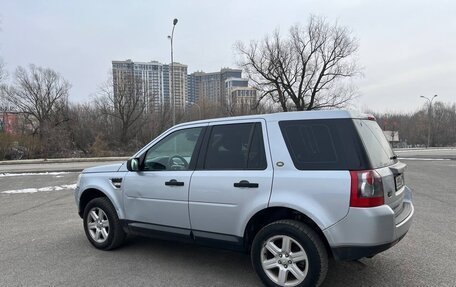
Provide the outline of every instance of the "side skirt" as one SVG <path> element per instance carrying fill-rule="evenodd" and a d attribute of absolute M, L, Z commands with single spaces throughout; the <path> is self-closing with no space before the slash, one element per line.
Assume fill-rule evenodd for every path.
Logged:
<path fill-rule="evenodd" d="M 120 220 L 123 228 L 126 233 L 158 239 L 178 241 L 178 242 L 193 243 L 199 245 L 223 249 L 231 250 L 239 252 L 245 252 L 246 250 L 243 238 L 231 235 L 181 228 L 167 226 L 127 220 Z"/>

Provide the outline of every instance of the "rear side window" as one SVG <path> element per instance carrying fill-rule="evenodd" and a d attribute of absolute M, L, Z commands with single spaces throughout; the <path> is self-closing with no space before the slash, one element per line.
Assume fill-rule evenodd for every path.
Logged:
<path fill-rule="evenodd" d="M 363 142 L 369 157 L 371 164 L 373 168 L 379 168 L 388 166 L 394 164 L 396 161 L 393 152 L 389 143 L 386 139 L 382 131 L 377 122 L 370 120 L 358 120 L 357 118 L 354 122 Z"/>
<path fill-rule="evenodd" d="M 263 139 L 260 123 L 246 123 L 244 124 L 234 124 L 213 126 L 208 143 L 206 157 L 204 163 L 204 169 L 209 170 L 263 170 L 267 167 Z"/>
<path fill-rule="evenodd" d="M 357 135 L 352 119 L 329 119 L 327 120 L 312 120 L 280 121 L 279 125 L 290 155 L 296 168 L 302 170 L 356 170 L 367 169 L 368 162 L 358 135 Z"/>

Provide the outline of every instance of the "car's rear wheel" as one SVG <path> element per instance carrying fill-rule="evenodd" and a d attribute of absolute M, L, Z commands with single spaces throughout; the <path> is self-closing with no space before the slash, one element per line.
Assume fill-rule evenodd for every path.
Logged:
<path fill-rule="evenodd" d="M 88 203 L 84 211 L 83 219 L 85 232 L 88 239 L 94 247 L 104 250 L 110 250 L 119 246 L 124 242 L 126 235 L 121 225 L 114 207 L 108 198 L 104 197 L 100 197 L 92 200 Z"/>
<path fill-rule="evenodd" d="M 272 223 L 266 226 L 257 233 L 252 244 L 251 256 L 253 267 L 260 278 L 266 286 L 319 286 L 323 281 L 326 276 L 328 265 L 328 255 L 325 247 L 318 235 L 310 228 L 306 225 L 300 222 L 292 220 L 281 220 Z"/>

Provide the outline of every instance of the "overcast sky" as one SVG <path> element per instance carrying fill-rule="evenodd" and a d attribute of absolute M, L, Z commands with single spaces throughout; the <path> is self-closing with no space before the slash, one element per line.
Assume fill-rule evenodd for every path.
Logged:
<path fill-rule="evenodd" d="M 157 61 L 168 63 L 170 59 L 168 35 L 171 31 L 173 18 L 179 19 L 175 32 L 175 42 L 174 57 L 176 61 L 187 64 L 190 72 L 201 70 L 208 72 L 220 70 L 221 67 L 237 67 L 233 45 L 238 40 L 246 42 L 263 37 L 278 27 L 285 34 L 291 25 L 298 23 L 306 24 L 310 14 L 326 17 L 329 22 L 336 22 L 350 28 L 354 36 L 359 39 L 360 49 L 357 56 L 365 76 L 357 81 L 361 95 L 353 104 L 356 109 L 394 112 L 413 111 L 425 104 L 420 95 L 431 97 L 436 93 L 439 101 L 455 103 L 456 99 L 456 1 L 423 1 L 415 0 L 406 1 L 394 0 L 370 1 L 353 0 L 297 1 L 260 0 L 256 1 L 241 0 L 231 1 L 202 0 L 183 1 L 142 1 L 138 0 L 122 1 L 80 0 L 76 1 L 0 0 L 1 29 L 0 34 L 0 54 L 11 75 L 17 66 L 25 66 L 31 63 L 54 69 L 72 84 L 70 99 L 74 102 L 87 101 L 107 78 L 112 60 Z"/>

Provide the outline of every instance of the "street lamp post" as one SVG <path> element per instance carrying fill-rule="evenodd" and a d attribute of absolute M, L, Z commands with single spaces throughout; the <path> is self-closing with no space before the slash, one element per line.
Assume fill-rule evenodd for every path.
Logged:
<path fill-rule="evenodd" d="M 433 100 L 438 96 L 436 95 L 435 95 L 430 99 L 424 96 L 419 96 L 422 98 L 426 99 L 428 102 L 428 129 L 427 144 L 427 148 L 429 148 L 430 144 L 431 125 L 432 121 L 432 104 Z"/>
<path fill-rule="evenodd" d="M 186 101 L 187 105 L 191 107 L 196 106 L 198 109 L 199 118 L 197 119 L 201 120 L 202 119 L 201 108 L 199 104 L 192 102 L 190 102 Z"/>
<path fill-rule="evenodd" d="M 175 27 L 178 22 L 178 20 L 176 17 L 173 21 L 173 26 L 171 36 L 168 36 L 171 42 L 171 94 L 173 109 L 173 127 L 175 124 L 175 104 L 174 85 L 174 67 L 173 62 L 174 64 L 173 55 L 173 41 L 174 31 Z"/>
<path fill-rule="evenodd" d="M 199 120 L 201 120 L 202 119 L 201 108 L 199 105 L 200 104 L 194 103 L 192 104 L 197 107 L 198 107 L 199 116 Z"/>

